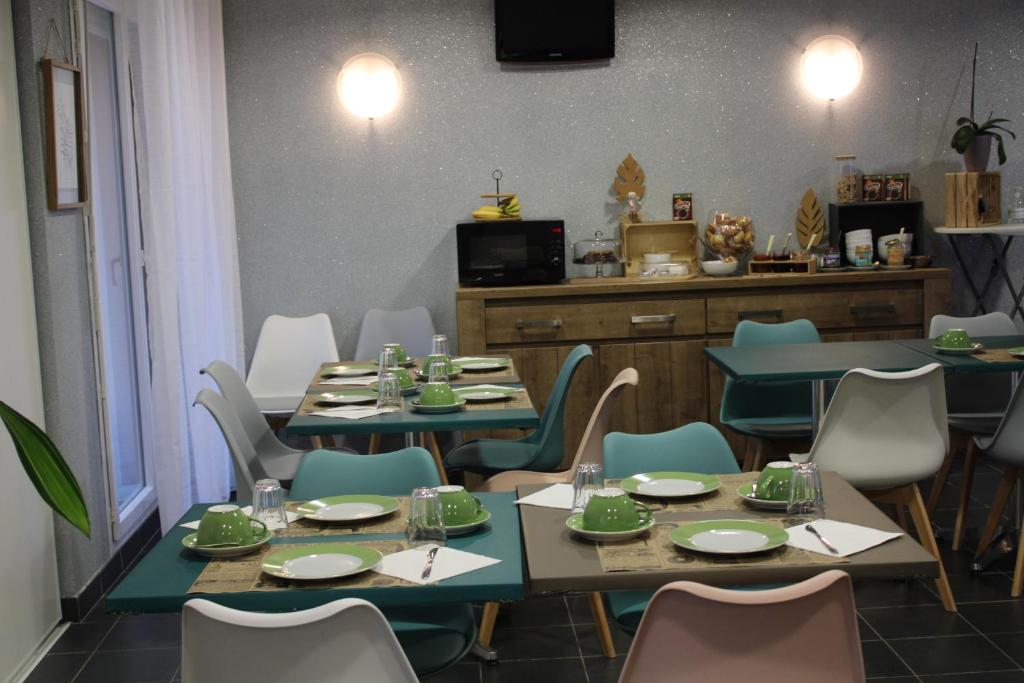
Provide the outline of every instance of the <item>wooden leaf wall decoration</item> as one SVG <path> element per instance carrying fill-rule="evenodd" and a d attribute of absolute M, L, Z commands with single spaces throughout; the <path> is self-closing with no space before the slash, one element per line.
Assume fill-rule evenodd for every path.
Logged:
<path fill-rule="evenodd" d="M 614 187 L 618 201 L 625 202 L 629 192 L 635 192 L 638 198 L 643 198 L 645 193 L 645 173 L 630 152 L 617 169 L 617 176 L 613 182 Z"/>
<path fill-rule="evenodd" d="M 822 235 L 817 239 L 817 244 L 821 244 L 825 227 L 825 218 L 815 192 L 812 188 L 808 188 L 801 200 L 796 219 L 796 230 L 799 244 L 805 248 L 814 234 Z"/>

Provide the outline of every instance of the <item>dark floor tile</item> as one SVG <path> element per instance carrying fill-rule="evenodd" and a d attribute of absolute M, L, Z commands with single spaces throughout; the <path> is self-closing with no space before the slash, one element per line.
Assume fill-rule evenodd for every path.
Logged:
<path fill-rule="evenodd" d="M 856 581 L 854 589 L 856 606 L 861 608 L 927 604 L 942 604 L 937 596 L 920 581 L 915 579 L 899 580 L 864 580 Z"/>
<path fill-rule="evenodd" d="M 970 533 L 966 535 L 964 543 L 959 551 L 953 551 L 946 542 L 940 544 L 940 556 L 948 574 L 952 575 L 959 574 L 967 574 L 972 572 L 971 568 L 974 563 L 974 555 L 977 545 L 977 535 Z M 984 568 L 984 572 L 1004 571 L 1008 570 L 1012 572 L 1014 559 L 1013 553 L 1008 553 L 994 559 Z"/>
<path fill-rule="evenodd" d="M 1019 665 L 1024 667 L 1024 632 L 1012 633 L 994 634 L 989 636 L 990 639 Z"/>
<path fill-rule="evenodd" d="M 862 650 L 865 668 L 866 677 L 896 676 L 913 674 L 900 660 L 900 658 L 882 641 L 862 642 Z"/>
<path fill-rule="evenodd" d="M 1024 600 L 963 605 L 959 607 L 961 615 L 977 628 L 984 633 L 995 633 L 1024 631 Z"/>
<path fill-rule="evenodd" d="M 503 605 L 496 622 L 498 628 L 509 628 L 543 626 L 565 626 L 571 623 L 563 596 L 552 597 L 534 598 Z"/>
<path fill-rule="evenodd" d="M 578 624 L 584 624 L 593 623 L 593 618 L 588 597 L 582 594 L 566 595 L 566 601 L 573 623 Z"/>
<path fill-rule="evenodd" d="M 597 628 L 594 624 L 582 624 L 575 627 L 580 649 L 583 656 L 604 656 Z M 626 655 L 632 643 L 633 637 L 613 625 L 611 627 L 613 643 L 618 655 Z"/>
<path fill-rule="evenodd" d="M 165 683 L 170 680 L 179 665 L 180 651 L 174 647 L 170 649 L 135 650 L 97 652 L 91 657 L 82 671 L 74 683 Z"/>
<path fill-rule="evenodd" d="M 83 618 L 82 622 L 112 622 L 117 620 L 120 615 L 107 613 L 105 609 L 105 600 L 100 600 L 98 604 Z"/>
<path fill-rule="evenodd" d="M 624 653 L 612 659 L 603 656 L 591 657 L 585 657 L 584 663 L 590 683 L 617 683 L 626 659 Z"/>
<path fill-rule="evenodd" d="M 23 683 L 70 683 L 88 659 L 89 654 L 49 654 L 43 657 Z"/>
<path fill-rule="evenodd" d="M 530 629 L 511 628 L 507 629 L 496 629 L 492 641 L 492 646 L 497 649 L 502 662 L 513 660 L 554 658 L 565 657 L 580 657 L 572 626 L 541 626 Z"/>
<path fill-rule="evenodd" d="M 571 683 L 585 683 L 587 679 L 582 660 L 578 657 L 570 659 L 559 659 L 520 661 L 503 661 L 496 665 L 482 667 L 482 683 L 521 683 L 525 681 Z"/>
<path fill-rule="evenodd" d="M 879 640 L 879 636 L 864 619 L 864 618 L 858 615 L 858 625 L 860 640 L 863 642 Z"/>
<path fill-rule="evenodd" d="M 76 623 L 70 624 L 51 649 L 50 653 L 92 653 L 115 624 L 111 621 L 106 622 Z"/>
<path fill-rule="evenodd" d="M 866 680 L 871 681 L 877 681 L 880 683 L 919 683 L 920 679 L 915 676 L 892 676 L 872 677 L 868 676 Z"/>
<path fill-rule="evenodd" d="M 480 664 L 474 661 L 470 661 L 457 664 L 441 673 L 433 676 L 429 679 L 431 683 L 479 683 L 480 679 Z"/>
<path fill-rule="evenodd" d="M 1024 671 L 1016 670 L 1012 671 L 992 672 L 994 671 L 979 672 L 972 672 L 960 674 L 929 676 L 922 677 L 921 680 L 925 683 L 979 683 L 983 681 L 985 683 L 1019 683 L 1024 682 Z"/>
<path fill-rule="evenodd" d="M 118 621 L 99 645 L 100 651 L 141 649 L 148 648 L 172 648 L 180 646 L 181 636 L 181 623 L 179 614 L 126 615 Z"/>
<path fill-rule="evenodd" d="M 1003 573 L 989 572 L 986 573 L 953 575 L 949 576 L 949 581 L 958 605 L 973 602 L 983 602 L 1002 601 L 1010 599 L 1012 580 Z"/>
<path fill-rule="evenodd" d="M 974 628 L 957 614 L 945 611 L 941 606 L 927 605 L 910 605 L 906 606 L 874 608 L 862 608 L 859 613 L 883 639 L 931 636 L 942 636 L 976 634 Z"/>
<path fill-rule="evenodd" d="M 974 672 L 997 671 L 1014 668 L 1015 664 L 983 636 L 954 636 L 956 637 L 923 638 L 889 641 L 891 645 L 917 675 L 926 675 Z"/>

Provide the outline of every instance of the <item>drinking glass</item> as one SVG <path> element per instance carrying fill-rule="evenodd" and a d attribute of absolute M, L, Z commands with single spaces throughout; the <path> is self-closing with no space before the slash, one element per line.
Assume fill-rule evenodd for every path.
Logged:
<path fill-rule="evenodd" d="M 443 511 L 440 496 L 436 489 L 430 487 L 414 488 L 411 496 L 409 517 L 407 521 L 406 537 L 410 547 L 416 547 L 429 544 L 445 546 L 446 534 L 443 519 Z"/>
<path fill-rule="evenodd" d="M 275 479 L 261 479 L 256 482 L 253 490 L 252 503 L 252 518 L 262 522 L 270 529 L 282 529 L 287 527 L 288 523 L 285 507 L 285 498 L 284 491 L 279 481 Z"/>
<path fill-rule="evenodd" d="M 449 356 L 449 343 L 446 335 L 441 334 L 433 335 L 432 342 L 432 347 L 431 354 L 440 354 L 445 356 Z"/>
<path fill-rule="evenodd" d="M 446 362 L 439 360 L 434 360 L 428 369 L 428 384 L 436 384 L 440 383 L 444 384 L 448 384 L 448 370 Z"/>
<path fill-rule="evenodd" d="M 792 469 L 789 500 L 787 508 L 787 515 L 800 523 L 809 522 L 825 518 L 825 510 L 820 473 L 815 463 L 796 463 Z"/>
<path fill-rule="evenodd" d="M 594 492 L 604 487 L 604 478 L 602 465 L 598 463 L 583 463 L 577 466 L 574 480 L 573 503 L 572 513 L 582 513 Z"/>
<path fill-rule="evenodd" d="M 401 410 L 403 403 L 401 395 L 400 384 L 397 374 L 392 370 L 388 370 L 382 369 L 379 375 L 377 389 L 378 393 L 376 406 L 378 410 L 383 410 L 391 412 Z"/>
<path fill-rule="evenodd" d="M 398 368 L 397 353 L 395 349 L 387 346 L 382 348 L 379 357 L 379 374 L 383 374 L 387 371 L 396 369 Z"/>

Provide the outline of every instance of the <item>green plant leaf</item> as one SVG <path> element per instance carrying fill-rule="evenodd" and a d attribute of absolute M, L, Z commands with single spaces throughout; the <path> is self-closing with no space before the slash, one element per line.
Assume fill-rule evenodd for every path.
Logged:
<path fill-rule="evenodd" d="M 1001 136 L 997 133 L 988 133 L 992 136 L 997 139 L 997 154 L 999 161 L 1000 166 L 1006 163 L 1007 158 L 1005 153 L 1003 140 Z"/>
<path fill-rule="evenodd" d="M 963 125 L 954 132 L 951 142 L 951 147 L 961 154 L 965 151 L 977 134 L 975 130 L 969 125 Z"/>
<path fill-rule="evenodd" d="M 48 436 L 37 425 L 0 400 L 0 417 L 12 439 L 23 468 L 42 499 L 56 512 L 88 537 L 92 534 L 88 512 L 79 484 L 59 451 Z"/>
<path fill-rule="evenodd" d="M 973 120 L 968 117 L 960 117 L 956 122 L 957 126 L 962 126 L 968 124 L 976 125 Z"/>
<path fill-rule="evenodd" d="M 1017 136 L 1013 132 L 1001 126 L 997 125 L 992 125 L 990 129 L 1000 130 L 1011 136 L 1015 140 Z"/>

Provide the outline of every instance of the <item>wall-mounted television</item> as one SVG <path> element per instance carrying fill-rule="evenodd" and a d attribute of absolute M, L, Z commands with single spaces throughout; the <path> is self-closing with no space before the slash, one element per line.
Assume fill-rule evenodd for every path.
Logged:
<path fill-rule="evenodd" d="M 496 56 L 499 62 L 569 62 L 613 59 L 615 46 L 615 0 L 495 0 Z"/>

